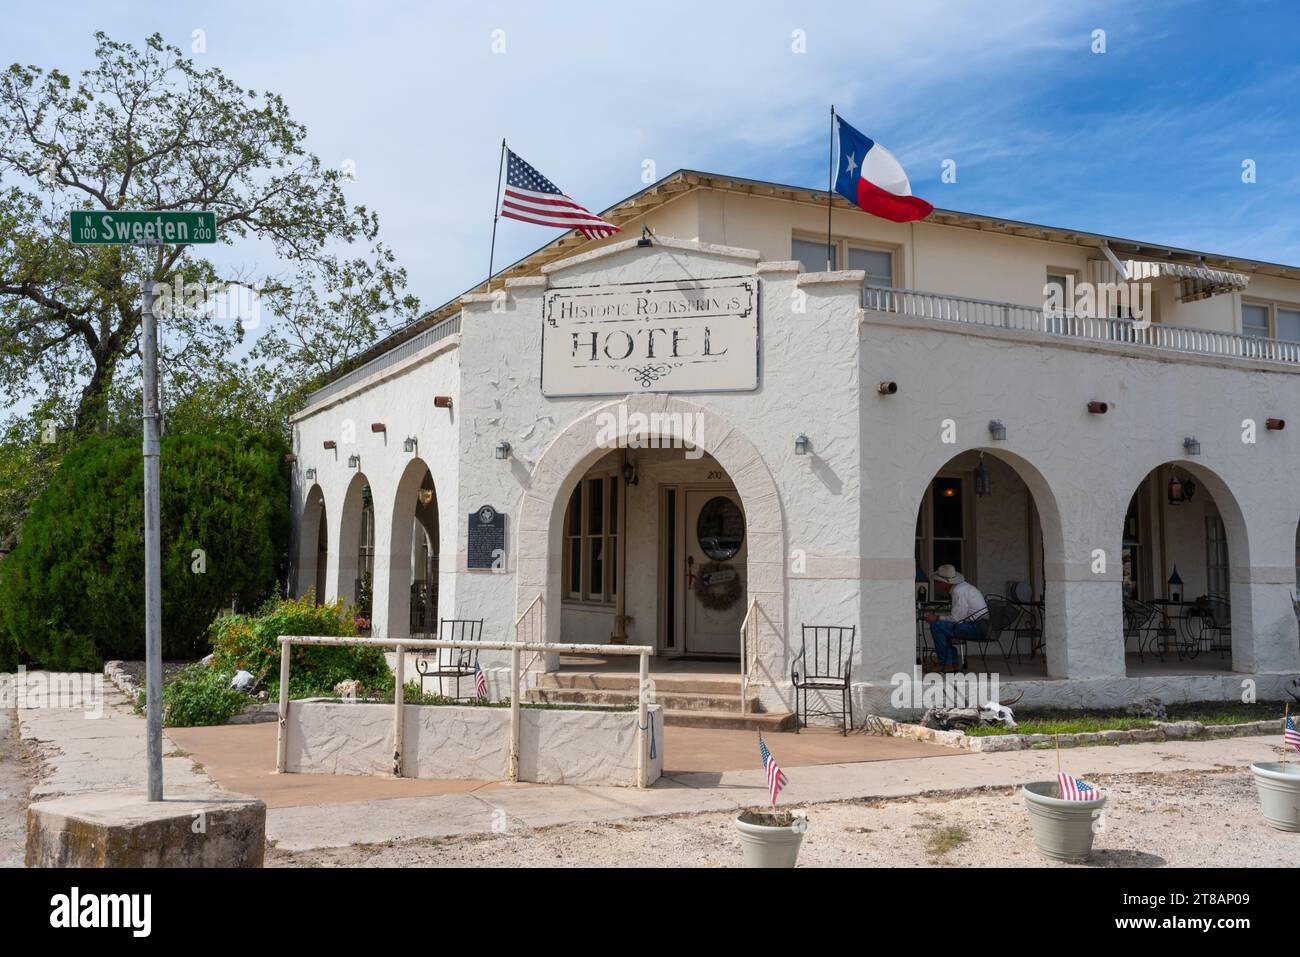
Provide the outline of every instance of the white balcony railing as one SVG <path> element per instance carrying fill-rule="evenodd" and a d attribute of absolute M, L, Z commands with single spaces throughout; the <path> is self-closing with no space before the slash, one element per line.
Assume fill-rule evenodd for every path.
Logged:
<path fill-rule="evenodd" d="M 1300 342 L 1248 336 L 1239 334 L 1153 323 L 1144 327 L 1137 326 L 1133 320 L 1047 312 L 1042 308 L 904 289 L 868 286 L 863 289 L 862 301 L 864 309 L 882 313 L 1009 329 L 1053 337 L 1133 344 L 1175 352 L 1300 364 Z"/>
<path fill-rule="evenodd" d="M 461 315 L 457 313 L 433 325 L 389 350 L 328 383 L 309 395 L 304 402 L 304 407 L 316 404 L 342 392 L 351 386 L 419 352 L 428 346 L 449 336 L 461 332 Z"/>

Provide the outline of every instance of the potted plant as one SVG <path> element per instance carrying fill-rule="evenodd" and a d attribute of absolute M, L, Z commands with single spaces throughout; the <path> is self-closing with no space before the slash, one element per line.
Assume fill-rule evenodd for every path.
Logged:
<path fill-rule="evenodd" d="M 1099 818 L 1106 799 L 1100 790 L 1061 772 L 1056 781 L 1032 782 L 1024 786 L 1023 790 L 1037 848 L 1043 854 L 1052 859 L 1074 862 L 1086 861 L 1092 850 L 1095 821 Z"/>
<path fill-rule="evenodd" d="M 1251 765 L 1264 817 L 1269 824 L 1277 829 L 1294 832 L 1300 831 L 1300 765 L 1289 762 L 1259 762 Z M 1283 721 L 1283 753 L 1293 749 L 1300 751 L 1300 731 L 1290 713 L 1288 704 Z M 1296 613 L 1300 616 L 1300 604 Z"/>
<path fill-rule="evenodd" d="M 740 835 L 744 864 L 747 868 L 791 868 L 795 866 L 803 835 L 807 831 L 808 821 L 806 814 L 797 814 L 784 810 L 757 808 L 744 811 L 735 819 L 735 825 Z"/>
<path fill-rule="evenodd" d="M 740 835 L 744 866 L 754 868 L 793 868 L 809 821 L 806 815 L 776 810 L 776 801 L 781 789 L 788 783 L 788 779 L 772 755 L 760 732 L 758 745 L 772 807 L 744 810 L 734 821 Z"/>
<path fill-rule="evenodd" d="M 1293 832 L 1300 832 L 1300 764 L 1293 762 L 1260 762 L 1250 765 L 1260 799 L 1262 813 L 1266 821 L 1276 829 Z"/>

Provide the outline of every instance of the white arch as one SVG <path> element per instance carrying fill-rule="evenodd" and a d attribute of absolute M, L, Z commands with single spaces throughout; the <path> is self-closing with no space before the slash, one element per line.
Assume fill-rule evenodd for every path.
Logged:
<path fill-rule="evenodd" d="M 749 600 L 758 604 L 759 633 L 756 648 L 760 674 L 775 679 L 782 674 L 785 656 L 785 533 L 779 493 L 770 472 L 754 444 L 719 414 L 699 405 L 667 395 L 633 395 L 598 407 L 573 422 L 556 436 L 537 462 L 521 503 L 517 547 L 517 615 L 522 615 L 539 594 L 544 600 L 540 633 L 549 643 L 560 640 L 561 562 L 561 527 L 565 505 L 582 474 L 598 459 L 638 430 L 636 419 L 643 415 L 655 437 L 681 440 L 683 417 L 691 415 L 695 428 L 690 436 L 700 448 L 714 457 L 732 479 L 744 506 L 747 527 Z"/>

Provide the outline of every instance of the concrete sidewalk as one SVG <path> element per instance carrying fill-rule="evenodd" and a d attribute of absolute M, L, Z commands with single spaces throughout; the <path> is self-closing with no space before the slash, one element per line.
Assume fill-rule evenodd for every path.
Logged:
<path fill-rule="evenodd" d="M 649 790 L 555 786 L 509 786 L 459 795 L 281 808 L 268 812 L 268 837 L 286 851 L 497 832 L 516 827 L 537 828 L 567 823 L 626 820 L 643 817 L 732 810 L 768 803 L 762 769 L 716 773 L 693 773 L 664 778 Z M 939 760 L 919 759 L 810 766 L 792 770 L 781 803 L 793 805 L 1005 787 L 1055 778 L 1057 757 L 1049 750 L 988 754 L 970 753 Z M 1068 769 L 1076 774 L 1102 780 L 1113 774 L 1243 768 L 1254 760 L 1278 760 L 1280 736 L 1094 747 L 1067 752 Z"/>
<path fill-rule="evenodd" d="M 292 851 L 544 827 L 551 825 L 730 810 L 767 803 L 765 779 L 754 753 L 752 764 L 669 774 L 651 789 L 503 784 L 499 782 L 440 782 L 306 775 L 276 776 L 275 786 L 312 789 L 307 801 L 267 809 L 267 833 L 278 849 Z M 810 753 L 835 748 L 877 753 L 896 739 L 782 734 L 768 740 L 791 778 L 781 803 L 793 805 L 1011 786 L 1055 777 L 1056 753 L 1042 750 L 981 754 L 921 746 L 946 756 L 799 764 Z M 144 775 L 144 722 L 110 684 L 100 719 L 88 719 L 75 708 L 19 709 L 22 739 L 43 748 L 46 770 L 34 788 L 33 799 L 52 794 L 143 785 Z M 1281 752 L 1279 735 L 1080 748 L 1064 752 L 1064 760 L 1072 773 L 1102 780 L 1113 774 L 1242 768 L 1256 760 L 1277 760 Z M 215 765 L 236 763 L 237 754 L 214 761 L 214 775 L 171 746 L 165 769 L 167 790 L 239 783 Z M 181 743 L 234 728 L 169 730 L 168 738 Z M 274 726 L 242 726 L 249 740 L 274 741 Z M 257 771 L 244 771 L 247 783 Z M 735 760 L 750 761 L 738 751 Z"/>

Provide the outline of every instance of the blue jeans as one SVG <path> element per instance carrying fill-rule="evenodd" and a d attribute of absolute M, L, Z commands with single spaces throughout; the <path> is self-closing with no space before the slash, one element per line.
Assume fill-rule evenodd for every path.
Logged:
<path fill-rule="evenodd" d="M 952 640 L 971 641 L 981 640 L 987 633 L 987 620 L 971 622 L 958 622 L 941 620 L 930 623 L 930 628 L 936 651 L 936 657 L 939 665 L 954 664 L 960 662 L 960 656 L 952 644 Z"/>

